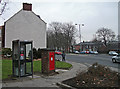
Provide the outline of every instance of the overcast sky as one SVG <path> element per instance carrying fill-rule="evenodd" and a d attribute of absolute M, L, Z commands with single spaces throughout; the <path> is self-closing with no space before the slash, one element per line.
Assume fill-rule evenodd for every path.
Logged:
<path fill-rule="evenodd" d="M 90 2 L 90 1 L 85 0 L 85 2 L 81 1 L 83 0 L 79 1 L 75 0 L 74 2 L 70 0 L 64 1 L 62 0 L 58 2 L 52 0 L 52 2 L 45 1 L 45 2 L 37 0 L 29 0 L 29 2 L 26 0 L 24 2 L 32 3 L 32 8 L 33 12 L 34 12 L 38 15 L 48 24 L 54 21 L 63 22 L 71 22 L 74 24 L 80 24 L 84 23 L 84 27 L 81 27 L 82 41 L 89 41 L 93 39 L 93 35 L 99 28 L 103 27 L 111 29 L 116 33 L 117 36 L 118 32 L 118 1 L 116 0 L 106 0 L 99 2 L 96 0 Z M 3 22 L 10 18 L 13 15 L 21 9 L 22 9 L 22 5 L 23 1 L 21 0 L 16 0 L 17 2 L 13 1 L 15 0 L 10 0 L 6 10 L 0 19 L 0 25 L 3 25 Z M 105 2 L 105 1 L 109 1 L 110 2 Z M 75 27 L 78 29 L 78 26 Z"/>

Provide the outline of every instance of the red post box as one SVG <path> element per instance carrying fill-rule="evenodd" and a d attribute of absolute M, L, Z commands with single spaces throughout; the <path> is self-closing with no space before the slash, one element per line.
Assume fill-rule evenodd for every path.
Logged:
<path fill-rule="evenodd" d="M 55 72 L 55 50 L 49 49 L 41 49 L 41 57 L 42 61 L 41 59 L 42 67 L 41 66 L 42 69 L 42 73 L 47 74 L 49 74 Z"/>
<path fill-rule="evenodd" d="M 49 70 L 54 70 L 55 68 L 55 59 L 54 52 L 49 52 Z"/>

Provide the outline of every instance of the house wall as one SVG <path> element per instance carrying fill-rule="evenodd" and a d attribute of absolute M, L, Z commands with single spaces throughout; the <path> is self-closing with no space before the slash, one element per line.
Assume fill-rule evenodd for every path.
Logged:
<path fill-rule="evenodd" d="M 28 11 L 22 10 L 20 11 L 11 18 L 5 23 L 5 47 L 7 47 L 11 48 L 12 46 L 12 40 L 18 40 L 16 39 L 23 40 L 33 40 L 33 47 L 40 48 L 46 48 L 46 23 L 37 16 L 31 11 Z"/>
<path fill-rule="evenodd" d="M 0 26 L 0 50 L 1 48 L 1 43 L 2 39 L 1 34 L 2 30 L 2 26 Z"/>
<path fill-rule="evenodd" d="M 0 50 L 2 47 L 2 32 L 3 26 L 0 26 Z"/>
<path fill-rule="evenodd" d="M 81 46 L 81 51 L 97 51 L 97 46 L 95 45 L 83 44 Z M 80 50 L 80 45 L 75 45 L 75 50 L 79 50 L 78 51 Z"/>
<path fill-rule="evenodd" d="M 75 50 L 79 51 L 80 49 L 80 45 L 76 45 L 75 48 Z"/>

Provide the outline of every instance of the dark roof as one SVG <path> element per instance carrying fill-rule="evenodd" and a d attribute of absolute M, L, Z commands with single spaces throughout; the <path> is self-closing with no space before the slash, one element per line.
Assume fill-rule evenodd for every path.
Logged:
<path fill-rule="evenodd" d="M 120 43 L 120 41 L 110 41 L 112 42 L 108 42 L 108 44 L 116 44 Z"/>
<path fill-rule="evenodd" d="M 96 43 L 98 42 L 95 43 L 93 42 L 82 42 L 77 44 L 74 46 L 81 45 L 102 45 L 104 43 L 100 42 Z"/>

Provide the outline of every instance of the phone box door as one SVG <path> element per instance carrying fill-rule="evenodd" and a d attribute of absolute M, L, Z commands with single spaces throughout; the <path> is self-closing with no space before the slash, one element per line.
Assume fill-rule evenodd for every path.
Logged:
<path fill-rule="evenodd" d="M 49 70 L 54 70 L 55 68 L 55 59 L 54 52 L 49 52 Z"/>

